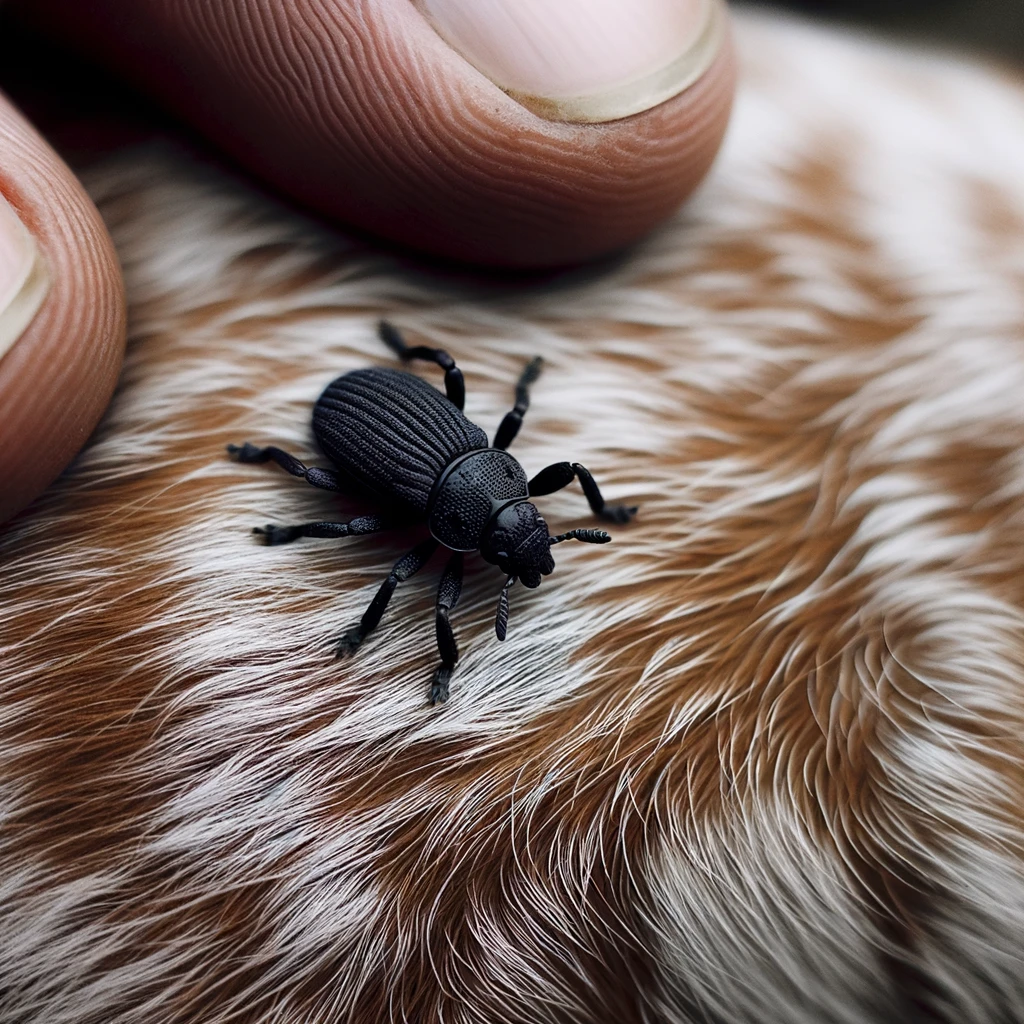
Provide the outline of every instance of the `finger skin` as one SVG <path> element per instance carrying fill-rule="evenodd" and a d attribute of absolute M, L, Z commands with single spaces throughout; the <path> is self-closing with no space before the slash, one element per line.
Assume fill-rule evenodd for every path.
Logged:
<path fill-rule="evenodd" d="M 47 297 L 29 326 L 0 361 L 0 523 L 34 500 L 74 457 L 89 436 L 110 399 L 123 356 L 125 337 L 125 303 L 121 276 L 113 246 L 96 209 L 75 176 L 2 94 L 0 94 L 0 191 L 35 238 L 48 265 L 51 281 Z"/>
<path fill-rule="evenodd" d="M 734 90 L 735 66 L 731 42 L 699 83 L 655 109 L 604 125 L 577 125 L 547 121 L 527 111 L 476 71 L 443 41 L 408 0 L 174 0 L 35 0 L 17 5 L 25 17 L 113 65 L 152 92 L 255 173 L 328 216 L 415 247 L 456 259 L 515 267 L 571 265 L 624 247 L 671 214 L 707 173 L 724 134 Z"/>

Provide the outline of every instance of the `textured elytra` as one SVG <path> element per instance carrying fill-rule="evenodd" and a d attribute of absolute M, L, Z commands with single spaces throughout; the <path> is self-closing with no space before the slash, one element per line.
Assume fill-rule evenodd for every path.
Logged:
<path fill-rule="evenodd" d="M 380 495 L 385 504 L 397 498 L 421 514 L 426 512 L 432 489 L 445 467 L 461 454 L 487 445 L 487 436 L 430 383 L 401 370 L 385 368 L 355 370 L 334 380 L 318 399 L 313 411 L 313 430 L 324 453 L 345 475 Z"/>
<path fill-rule="evenodd" d="M 116 237 L 129 283 L 133 340 L 120 391 L 103 427 L 63 482 L 2 534 L 0 593 L 0 1020 L 28 1024 L 322 1024 L 326 1021 L 887 1024 L 918 1019 L 986 1024 L 1024 1019 L 1024 748 L 1024 96 L 1006 77 L 782 24 L 740 21 L 745 82 L 728 148 L 700 200 L 625 261 L 578 277 L 500 294 L 413 275 L 372 252 L 324 240 L 312 227 L 173 153 L 136 150 L 93 170 L 89 183 Z M 382 314 L 452 352 L 467 375 L 469 417 L 493 435 L 523 361 L 540 352 L 547 364 L 514 450 L 529 474 L 563 457 L 591 467 L 611 500 L 638 500 L 643 514 L 603 549 L 560 547 L 558 569 L 536 592 L 515 594 L 507 643 L 493 640 L 494 570 L 472 571 L 454 620 L 463 656 L 448 706 L 425 707 L 421 685 L 433 665 L 432 581 L 410 580 L 357 660 L 338 664 L 330 643 L 355 620 L 408 537 L 255 546 L 252 525 L 334 517 L 339 502 L 271 469 L 228 464 L 223 445 L 258 435 L 315 462 L 308 402 L 335 373 L 392 362 L 373 332 Z M 553 530 L 591 524 L 582 496 L 572 488 L 542 501 Z"/>

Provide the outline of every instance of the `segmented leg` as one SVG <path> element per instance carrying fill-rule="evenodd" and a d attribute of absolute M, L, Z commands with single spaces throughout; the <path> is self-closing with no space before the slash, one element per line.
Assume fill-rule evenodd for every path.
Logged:
<path fill-rule="evenodd" d="M 535 476 L 528 484 L 530 497 L 549 494 L 559 490 L 571 483 L 574 478 L 578 478 L 591 509 L 599 518 L 618 523 L 626 523 L 637 513 L 638 506 L 612 505 L 606 504 L 595 481 L 589 471 L 580 464 L 564 462 L 550 465 Z"/>
<path fill-rule="evenodd" d="M 517 435 L 522 424 L 524 416 L 529 407 L 529 388 L 539 377 L 543 364 L 541 357 L 535 357 L 525 367 L 517 383 L 515 391 L 515 403 L 513 409 L 505 415 L 495 436 L 493 447 L 502 450 L 507 449 Z"/>
<path fill-rule="evenodd" d="M 451 356 L 443 350 L 422 346 L 408 346 L 399 331 L 387 321 L 382 320 L 379 325 L 379 337 L 404 361 L 418 359 L 432 362 L 445 370 L 445 386 L 447 397 L 460 411 L 464 409 L 465 397 L 465 387 L 462 373 Z"/>
<path fill-rule="evenodd" d="M 422 542 L 396 562 L 392 569 L 363 615 L 358 625 L 349 630 L 341 639 L 338 651 L 339 656 L 354 653 L 366 637 L 379 623 L 398 584 L 407 580 L 423 567 L 439 546 L 438 542 L 432 538 Z"/>
<path fill-rule="evenodd" d="M 270 523 L 263 527 L 254 528 L 253 532 L 264 537 L 267 545 L 274 546 L 291 542 L 302 537 L 325 538 L 335 538 L 364 535 L 387 529 L 389 524 L 381 517 L 372 515 L 354 518 L 347 523 L 333 522 L 315 522 L 289 526 L 278 526 Z"/>
<path fill-rule="evenodd" d="M 573 540 L 591 544 L 605 544 L 610 542 L 612 538 L 604 530 L 584 529 L 578 528 L 550 538 L 550 545 L 554 545 Z"/>
<path fill-rule="evenodd" d="M 455 552 L 449 560 L 443 574 L 437 594 L 436 613 L 436 636 L 438 649 L 441 657 L 441 664 L 436 670 L 432 686 L 430 698 L 432 704 L 442 703 L 448 700 L 451 675 L 459 656 L 458 648 L 449 618 L 449 614 L 456 606 L 461 594 L 463 575 L 463 555 Z"/>
<path fill-rule="evenodd" d="M 314 487 L 335 491 L 342 490 L 341 481 L 335 472 L 315 467 L 307 467 L 298 459 L 279 448 L 271 446 L 259 448 L 247 442 L 241 446 L 227 445 L 227 451 L 234 460 L 243 463 L 263 463 L 272 460 L 292 475 L 303 478 Z"/>

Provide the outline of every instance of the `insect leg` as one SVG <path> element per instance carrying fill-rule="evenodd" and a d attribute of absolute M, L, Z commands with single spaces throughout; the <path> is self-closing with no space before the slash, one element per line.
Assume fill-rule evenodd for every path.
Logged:
<path fill-rule="evenodd" d="M 463 576 L 463 553 L 455 553 L 448 561 L 441 580 L 437 595 L 435 627 L 437 644 L 441 659 L 441 663 L 435 673 L 430 696 L 431 705 L 446 702 L 449 694 L 449 685 L 452 673 L 459 656 L 458 647 L 448 615 L 456 606 L 461 595 Z"/>
<path fill-rule="evenodd" d="M 628 522 L 637 511 L 637 506 L 613 505 L 606 504 L 596 482 L 588 470 L 580 464 L 563 462 L 550 465 L 535 476 L 529 483 L 529 495 L 533 497 L 552 493 L 568 485 L 574 478 L 578 478 L 592 511 L 601 518 L 612 522 L 623 523 Z"/>
<path fill-rule="evenodd" d="M 408 346 L 399 331 L 387 321 L 381 320 L 378 329 L 381 339 L 404 361 L 418 359 L 433 362 L 445 371 L 445 386 L 447 397 L 460 411 L 464 409 L 465 397 L 465 387 L 462 373 L 451 356 L 443 350 L 422 346 Z"/>
<path fill-rule="evenodd" d="M 540 374 L 543 365 L 541 357 L 537 356 L 526 365 L 516 385 L 514 407 L 503 419 L 495 436 L 493 447 L 502 450 L 507 449 L 519 432 L 525 414 L 529 407 L 529 386 L 536 381 Z"/>
<path fill-rule="evenodd" d="M 529 497 L 541 496 L 553 493 L 565 487 L 575 479 L 575 472 L 572 464 L 565 462 L 550 465 L 544 469 L 530 480 L 528 486 Z"/>
<path fill-rule="evenodd" d="M 606 504 L 596 482 L 588 470 L 580 464 L 573 463 L 572 467 L 579 480 L 592 511 L 598 516 L 611 522 L 624 523 L 629 521 L 637 512 L 639 506 L 611 505 Z"/>
<path fill-rule="evenodd" d="M 349 630 L 341 639 L 338 651 L 339 656 L 354 653 L 366 637 L 379 623 L 398 584 L 408 579 L 423 567 L 439 546 L 439 542 L 431 538 L 422 542 L 397 561 L 363 615 L 358 625 Z"/>
<path fill-rule="evenodd" d="M 303 478 L 314 487 L 335 491 L 342 491 L 342 484 L 335 472 L 315 467 L 307 467 L 300 461 L 281 449 L 274 446 L 259 448 L 247 442 L 241 446 L 228 445 L 227 450 L 232 459 L 241 463 L 263 463 L 272 460 L 292 475 Z"/>
<path fill-rule="evenodd" d="M 335 538 L 364 535 L 386 529 L 390 525 L 384 518 L 372 515 L 354 518 L 347 523 L 333 522 L 315 522 L 289 526 L 277 526 L 270 523 L 261 528 L 254 528 L 253 532 L 263 536 L 267 545 L 272 546 L 288 543 L 302 537 L 327 538 Z"/>

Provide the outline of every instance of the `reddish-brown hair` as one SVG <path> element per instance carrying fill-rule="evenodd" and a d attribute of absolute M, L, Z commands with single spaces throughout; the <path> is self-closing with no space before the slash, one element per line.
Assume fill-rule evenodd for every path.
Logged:
<path fill-rule="evenodd" d="M 691 208 L 619 263 L 536 286 L 456 285 L 330 237 L 170 148 L 134 150 L 95 168 L 88 182 L 119 246 L 130 298 L 130 350 L 113 408 L 71 472 L 0 536 L 0 1019 L 13 1022 L 574 1022 L 1024 1020 L 1024 828 L 1024 297 L 1024 100 L 1018 87 L 984 72 L 748 17 L 739 31 L 747 75 L 733 133 L 715 177 Z M 540 352 L 547 364 L 515 451 L 530 472 L 564 457 L 589 465 L 612 500 L 637 500 L 642 512 L 607 548 L 560 547 L 557 570 L 535 593 L 515 592 L 508 642 L 493 640 L 494 572 L 474 566 L 455 620 L 463 654 L 446 707 L 426 704 L 433 663 L 430 571 L 401 589 L 380 629 L 351 662 L 334 661 L 332 643 L 355 620 L 408 536 L 258 547 L 250 528 L 354 511 L 271 468 L 229 463 L 226 442 L 276 443 L 313 462 L 310 405 L 332 375 L 390 358 L 373 333 L 385 313 L 415 336 L 451 350 L 467 375 L 469 415 L 493 432 L 524 360 Z M 573 488 L 540 502 L 553 529 L 591 523 Z"/>

